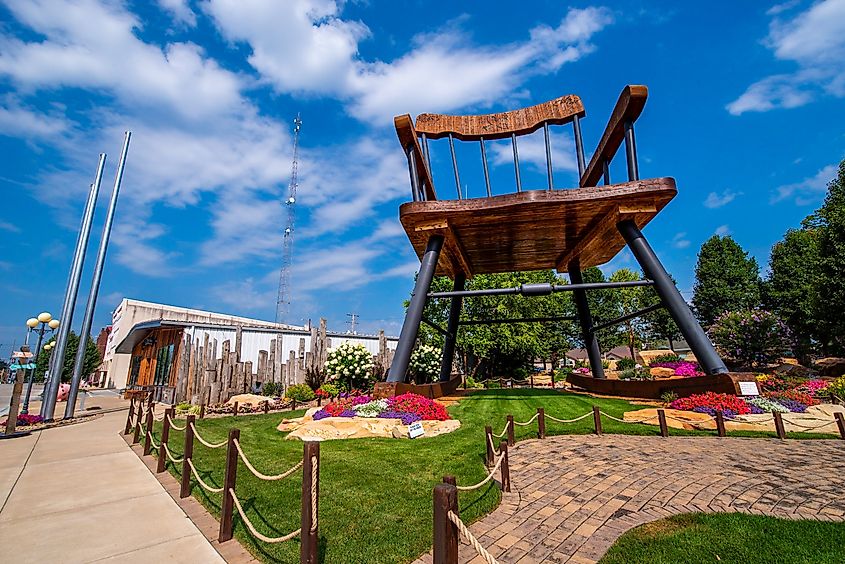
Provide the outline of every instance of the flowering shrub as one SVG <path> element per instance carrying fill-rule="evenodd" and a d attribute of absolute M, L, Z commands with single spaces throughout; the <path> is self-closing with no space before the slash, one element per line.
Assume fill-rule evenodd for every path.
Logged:
<path fill-rule="evenodd" d="M 708 408 L 715 410 L 728 411 L 737 414 L 747 414 L 751 412 L 749 405 L 741 398 L 734 395 L 726 394 L 719 394 L 712 392 L 707 392 L 703 394 L 694 394 L 686 398 L 681 398 L 674 401 L 669 405 L 673 409 L 695 411 L 697 407 Z"/>
<path fill-rule="evenodd" d="M 318 396 L 322 392 L 323 395 L 319 396 L 325 398 L 335 397 L 339 395 L 341 391 L 337 385 L 329 383 L 325 383 L 317 390 Z"/>
<path fill-rule="evenodd" d="M 315 413 L 313 419 L 318 420 L 330 417 L 352 417 L 356 416 L 401 419 L 405 425 L 420 420 L 446 420 L 450 419 L 446 410 L 441 404 L 417 394 L 407 393 L 392 398 L 376 400 L 367 395 L 358 395 L 343 397 L 327 405 Z"/>
<path fill-rule="evenodd" d="M 790 351 L 790 341 L 788 331 L 784 323 L 773 313 L 759 309 L 743 311 L 726 312 L 717 318 L 710 330 L 710 335 L 722 356 L 745 366 L 757 366 L 770 364 Z"/>
<path fill-rule="evenodd" d="M 648 365 L 653 368 L 658 367 L 669 368 L 674 370 L 676 376 L 691 377 L 705 375 L 698 364 L 693 362 L 679 360 L 677 361 L 673 361 L 653 362 Z"/>
<path fill-rule="evenodd" d="M 349 342 L 343 342 L 335 349 L 329 351 L 325 369 L 329 381 L 345 389 L 360 388 L 370 389 L 371 385 L 370 381 L 373 374 L 374 363 L 372 354 L 361 344 L 353 344 Z"/>
<path fill-rule="evenodd" d="M 829 395 L 827 389 L 830 382 L 820 379 L 812 379 L 804 382 L 795 388 L 797 390 L 806 393 L 814 398 L 826 397 Z"/>
<path fill-rule="evenodd" d="M 842 376 L 829 383 L 825 390 L 828 395 L 837 399 L 840 401 L 845 401 L 845 376 Z"/>
<path fill-rule="evenodd" d="M 439 349 L 430 345 L 419 345 L 412 353 L 409 363 L 409 370 L 411 374 L 418 383 L 427 383 L 431 382 L 439 375 L 441 354 Z"/>
<path fill-rule="evenodd" d="M 585 367 L 579 367 L 574 370 L 574 373 L 582 375 L 589 375 L 591 372 L 589 368 Z"/>
<path fill-rule="evenodd" d="M 18 414 L 16 422 L 16 426 L 29 426 L 37 424 L 43 422 L 43 418 L 39 415 L 35 414 Z M 8 418 L 0 423 L 0 426 L 4 426 L 7 424 Z"/>

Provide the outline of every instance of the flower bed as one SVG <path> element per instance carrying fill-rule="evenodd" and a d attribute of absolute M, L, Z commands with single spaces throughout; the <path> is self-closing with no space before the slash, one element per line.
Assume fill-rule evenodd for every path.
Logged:
<path fill-rule="evenodd" d="M 443 421 L 451 419 L 446 410 L 441 404 L 417 394 L 407 393 L 387 399 L 375 399 L 368 395 L 353 395 L 342 397 L 336 401 L 328 404 L 314 414 L 313 419 L 318 420 L 330 417 L 360 417 L 400 419 L 405 425 L 422 420 L 438 420 Z"/>
<path fill-rule="evenodd" d="M 675 371 L 674 376 L 691 377 L 704 376 L 705 374 L 697 363 L 688 361 L 678 360 L 680 361 L 673 361 L 653 362 L 648 366 L 651 368 L 669 368 Z"/>
<path fill-rule="evenodd" d="M 19 427 L 36 425 L 43 422 L 43 418 L 39 415 L 35 414 L 19 414 L 17 417 L 16 426 Z M 7 423 L 8 419 L 1 421 L 0 426 L 5 427 Z"/>

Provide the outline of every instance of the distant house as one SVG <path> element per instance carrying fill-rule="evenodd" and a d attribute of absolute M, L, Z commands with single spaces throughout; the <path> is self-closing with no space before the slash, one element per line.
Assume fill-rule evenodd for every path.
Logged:
<path fill-rule="evenodd" d="M 588 363 L 588 358 L 587 351 L 584 349 L 572 349 L 565 354 L 566 366 L 574 366 L 579 363 Z M 602 352 L 602 357 L 604 360 L 613 361 L 625 358 L 631 358 L 630 352 L 628 346 L 617 346 L 610 350 Z"/>

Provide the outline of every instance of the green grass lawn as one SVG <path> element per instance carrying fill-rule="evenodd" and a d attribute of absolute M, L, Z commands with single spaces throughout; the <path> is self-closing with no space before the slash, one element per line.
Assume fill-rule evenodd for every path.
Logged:
<path fill-rule="evenodd" d="M 845 562 L 845 524 L 813 521 L 796 521 L 771 517 L 736 513 L 708 514 L 697 513 L 675 516 L 638 527 L 621 536 L 601 560 L 600 564 L 661 564 L 717 562 L 743 564 L 751 562 L 765 564 L 811 563 L 816 564 Z"/>
<path fill-rule="evenodd" d="M 461 429 L 447 435 L 411 440 L 383 439 L 334 440 L 321 443 L 320 539 L 321 557 L 325 563 L 408 562 L 431 548 L 432 489 L 447 473 L 457 477 L 458 484 L 469 485 L 484 479 L 484 425 L 492 425 L 494 433 L 502 432 L 507 414 L 512 414 L 517 421 L 528 421 L 540 406 L 550 415 L 567 420 L 582 415 L 597 405 L 608 414 L 621 418 L 624 412 L 641 407 L 620 399 L 604 399 L 547 389 L 479 390 L 449 409 L 451 416 L 462 421 Z M 284 440 L 285 434 L 275 430 L 282 417 L 281 413 L 201 420 L 196 426 L 206 440 L 216 443 L 224 440 L 230 427 L 240 428 L 242 448 L 258 470 L 266 474 L 277 474 L 297 463 L 302 457 L 302 442 Z M 279 536 L 299 528 L 301 474 L 276 482 L 260 481 L 240 463 L 236 491 L 250 519 L 264 535 Z M 298 562 L 299 539 L 279 544 L 267 544 L 254 540 L 236 515 L 234 535 L 260 559 L 267 562 Z M 459 494 L 462 519 L 468 524 L 495 508 L 500 498 L 497 484 L 493 482 L 479 490 Z M 207 483 L 222 486 L 225 448 L 211 450 L 195 441 L 193 462 Z M 605 433 L 659 435 L 657 426 L 624 424 L 605 419 L 603 423 Z M 547 420 L 547 434 L 584 434 L 593 432 L 592 416 L 581 421 L 566 425 Z M 193 494 L 219 519 L 221 494 L 209 494 L 193 481 Z M 175 457 L 181 457 L 184 433 L 172 430 L 169 444 Z M 515 428 L 516 440 L 536 437 L 536 424 Z M 673 435 L 712 435 L 716 432 L 672 430 Z M 168 469 L 178 477 L 182 467 L 168 463 Z M 749 436 L 774 436 L 774 433 L 736 433 Z M 305 412 L 285 413 L 292 418 Z M 160 422 L 155 437 L 160 437 Z"/>

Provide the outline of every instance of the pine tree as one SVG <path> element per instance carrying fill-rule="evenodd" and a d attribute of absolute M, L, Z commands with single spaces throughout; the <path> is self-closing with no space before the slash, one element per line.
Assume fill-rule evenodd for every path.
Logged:
<path fill-rule="evenodd" d="M 719 315 L 727 311 L 736 311 L 754 308 L 760 305 L 760 288 L 759 267 L 755 259 L 751 257 L 731 237 L 714 235 L 703 244 L 699 252 L 695 272 L 696 279 L 692 301 L 698 318 L 705 327 L 709 327 Z"/>

